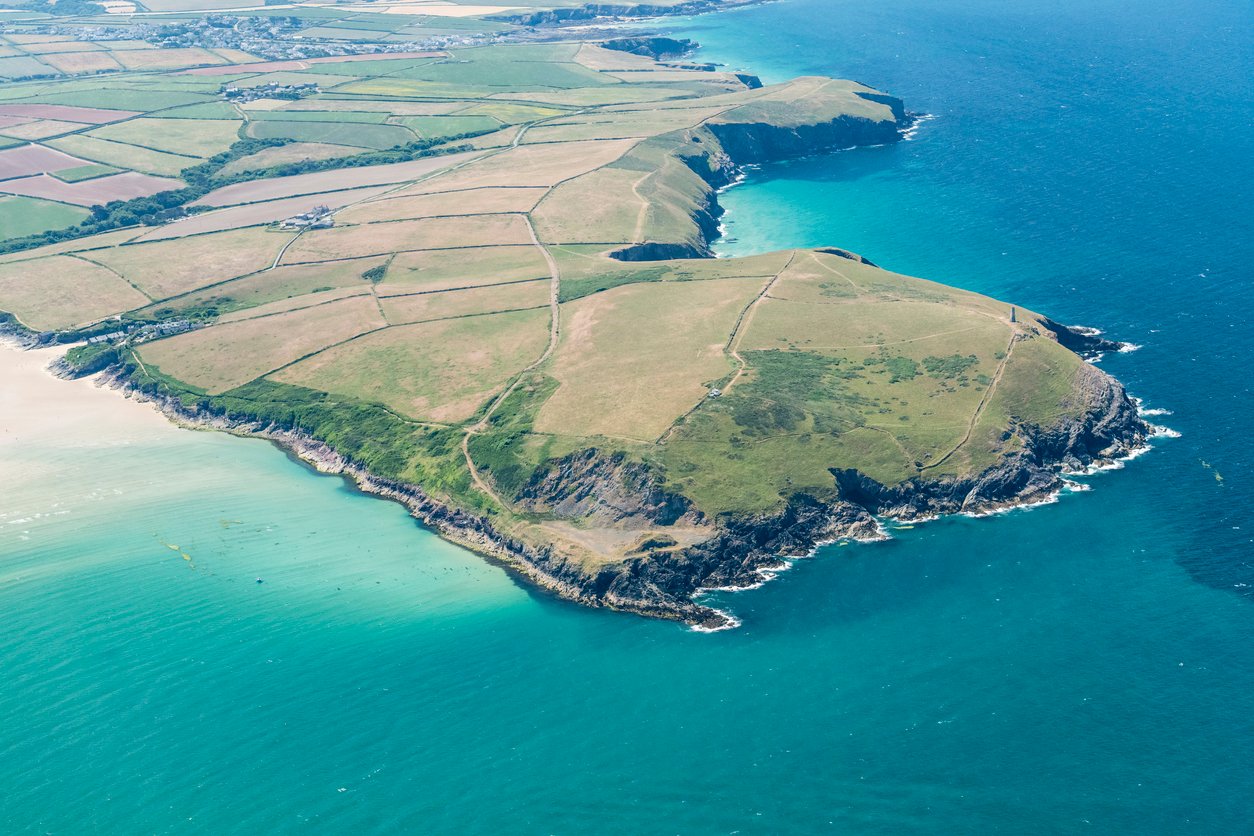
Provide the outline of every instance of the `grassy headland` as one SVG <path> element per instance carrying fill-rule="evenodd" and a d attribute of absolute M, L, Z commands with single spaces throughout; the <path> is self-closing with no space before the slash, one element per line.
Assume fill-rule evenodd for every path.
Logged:
<path fill-rule="evenodd" d="M 415 511 L 446 534 L 504 557 L 530 577 L 582 602 L 716 624 L 720 616 L 691 602 L 700 586 L 748 583 L 780 553 L 874 531 L 873 512 L 918 515 L 1033 499 L 1056 487 L 1058 465 L 1089 463 L 1140 443 L 1144 430 L 1119 386 L 1057 342 L 1057 328 L 1033 313 L 973 293 L 887 272 L 844 250 L 786 251 L 733 260 L 709 257 L 719 211 L 716 194 L 745 164 L 896 139 L 906 116 L 899 100 L 852 82 L 810 77 L 764 88 L 753 78 L 574 40 L 273 61 L 219 47 L 209 59 L 170 48 L 165 64 L 117 54 L 107 80 L 61 68 L 52 79 L 0 85 L 0 115 L 15 146 L 0 152 L 4 175 L 33 199 L 76 199 L 92 210 L 85 221 L 0 242 L 0 309 L 52 339 L 95 338 L 67 359 L 81 373 L 112 364 L 126 383 L 160 397 L 179 413 L 324 445 L 391 496 L 414 498 Z M 368 42 L 371 22 L 423 32 L 428 24 L 357 10 L 351 22 Z M 518 20 L 456 17 L 459 32 L 516 30 Z"/>

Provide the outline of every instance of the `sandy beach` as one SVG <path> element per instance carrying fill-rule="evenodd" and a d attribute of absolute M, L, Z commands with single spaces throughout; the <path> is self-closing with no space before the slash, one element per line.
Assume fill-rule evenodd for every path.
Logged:
<path fill-rule="evenodd" d="M 180 432 L 151 405 L 129 399 L 120 391 L 96 385 L 92 380 L 63 380 L 52 374 L 47 367 L 64 353 L 65 347 L 25 350 L 0 340 L 0 466 L 13 462 L 16 452 L 33 446 L 81 447 L 128 444 Z"/>

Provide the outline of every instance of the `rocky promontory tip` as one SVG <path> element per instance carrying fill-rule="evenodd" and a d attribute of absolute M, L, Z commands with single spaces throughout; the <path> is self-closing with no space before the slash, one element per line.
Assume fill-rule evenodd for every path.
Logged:
<path fill-rule="evenodd" d="M 677 39 L 660 36 L 641 36 L 643 37 L 617 38 L 601 42 L 601 46 L 607 49 L 663 60 L 673 59 L 682 57 L 698 48 L 699 44 L 690 39 Z"/>

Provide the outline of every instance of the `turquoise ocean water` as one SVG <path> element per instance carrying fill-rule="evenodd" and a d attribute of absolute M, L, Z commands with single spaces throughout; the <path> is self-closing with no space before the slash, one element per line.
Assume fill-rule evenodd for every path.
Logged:
<path fill-rule="evenodd" d="M 1254 236 L 1250 236 L 1251 12 L 1248 2 L 966 2 L 794 0 L 678 24 L 715 59 L 758 71 L 769 80 L 807 71 L 853 77 L 903 96 L 912 109 L 934 114 L 911 142 L 774 167 L 726 195 L 729 253 L 815 243 L 847 246 L 888 267 L 985 291 L 1144 346 L 1103 362 L 1183 435 L 1051 506 L 980 520 L 956 518 L 902 531 L 889 544 L 826 549 L 759 590 L 718 598 L 745 621 L 740 630 L 704 636 L 670 624 L 578 608 L 523 589 L 503 571 L 418 529 L 399 507 L 353 493 L 339 479 L 314 475 L 264 443 L 184 431 L 122 446 L 33 445 L 8 455 L 0 515 L 0 832 L 85 832 L 812 833 L 1249 833 L 1254 781 L 1254 444 L 1250 437 Z"/>

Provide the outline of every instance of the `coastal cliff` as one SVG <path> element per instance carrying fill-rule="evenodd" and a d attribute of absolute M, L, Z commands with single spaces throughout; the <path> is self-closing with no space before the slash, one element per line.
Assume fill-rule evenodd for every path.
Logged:
<path fill-rule="evenodd" d="M 712 257 L 711 243 L 721 235 L 719 222 L 724 212 L 718 200 L 718 192 L 740 181 L 747 167 L 861 147 L 892 144 L 901 141 L 903 131 L 914 124 L 901 99 L 866 89 L 855 90 L 852 95 L 885 108 L 879 113 L 828 117 L 821 106 L 793 108 L 788 112 L 752 111 L 739 116 L 735 113 L 705 123 L 700 130 L 691 132 L 677 150 L 677 156 L 705 185 L 685 209 L 697 227 L 698 234 L 690 241 L 648 241 L 614 250 L 610 256 L 621 261 L 637 262 Z M 815 79 L 800 79 L 800 84 Z"/>
<path fill-rule="evenodd" d="M 1143 446 L 1149 431 L 1118 381 L 1082 362 L 1071 388 L 1066 416 L 1050 423 L 1014 421 L 1007 431 L 1015 445 L 993 465 L 965 475 L 933 474 L 920 467 L 912 478 L 885 484 L 854 468 L 830 465 L 828 483 L 785 495 L 781 507 L 761 513 L 706 513 L 655 465 L 605 445 L 589 446 L 541 464 L 519 490 L 508 495 L 511 521 L 431 493 L 420 484 L 384 476 L 290 420 L 261 419 L 217 406 L 212 399 L 179 397 L 156 386 L 137 383 L 132 363 L 114 363 L 112 381 L 153 399 L 177 421 L 271 440 L 323 472 L 343 475 L 367 492 L 402 503 L 423 524 L 451 540 L 503 563 L 534 585 L 577 603 L 681 621 L 709 630 L 734 626 L 734 618 L 698 602 L 702 590 L 752 587 L 782 566 L 782 558 L 807 554 L 824 541 L 882 539 L 881 518 L 910 522 L 950 513 L 982 513 L 1042 501 L 1062 488 L 1065 474 L 1118 459 Z M 717 234 L 717 190 L 737 180 L 744 166 L 854 146 L 897 141 L 908 118 L 900 100 L 880 94 L 858 94 L 884 109 L 876 118 L 850 116 L 769 122 L 754 113 L 707 124 L 687 138 L 680 157 L 704 186 L 688 210 L 699 230 L 699 242 L 661 241 L 644 243 L 612 253 L 620 261 L 708 258 L 709 243 Z M 591 561 L 518 530 L 519 520 L 552 521 L 636 536 L 636 544 L 618 559 Z M 1043 317 L 1034 332 L 1074 351 L 1094 353 L 1119 346 L 1081 329 L 1069 329 Z M 877 270 L 869 260 L 835 247 L 815 252 Z M 65 372 L 86 374 L 99 368 L 94 364 L 65 367 Z"/>
<path fill-rule="evenodd" d="M 1115 462 L 1143 448 L 1151 431 L 1120 383 L 1104 372 L 1086 364 L 1074 391 L 1082 413 L 1045 426 L 1018 424 L 1012 428 L 1023 448 L 982 472 L 966 476 L 918 477 L 886 487 L 854 469 L 832 470 L 832 491 L 823 497 L 802 493 L 791 495 L 782 511 L 764 515 L 724 516 L 710 522 L 711 536 L 687 548 L 648 548 L 618 566 L 588 577 L 571 565 L 554 564 L 552 552 L 541 556 L 544 573 L 577 590 L 582 601 L 652 615 L 662 613 L 708 629 L 731 626 L 731 617 L 693 601 L 702 590 L 751 587 L 783 565 L 781 558 L 804 556 L 823 543 L 838 540 L 876 540 L 884 536 L 877 517 L 910 524 L 950 513 L 983 514 L 1048 500 L 1064 487 L 1066 475 Z M 547 497 L 546 511 L 573 501 L 565 510 L 581 515 L 609 514 L 617 524 L 626 519 L 668 525 L 685 518 L 703 522 L 685 497 L 665 493 L 656 477 L 640 467 L 624 469 L 622 457 L 603 456 L 590 449 L 557 464 L 528 487 L 528 497 Z M 626 494 L 628 501 L 605 499 Z"/>
<path fill-rule="evenodd" d="M 534 585 L 579 604 L 680 621 L 708 631 L 736 626 L 734 617 L 698 602 L 703 590 L 752 588 L 784 565 L 783 558 L 805 556 L 823 543 L 841 540 L 873 541 L 885 537 L 880 518 L 909 524 L 956 512 L 977 515 L 1046 501 L 1064 487 L 1066 475 L 1113 463 L 1143 448 L 1151 431 L 1120 383 L 1098 368 L 1085 364 L 1073 390 L 1079 412 L 1049 425 L 1018 423 L 1011 429 L 1022 448 L 979 473 L 958 477 L 921 475 L 896 485 L 884 485 L 855 469 L 831 469 L 831 489 L 820 496 L 801 491 L 789 497 L 781 510 L 766 514 L 705 516 L 687 497 L 670 490 L 657 471 L 620 453 L 587 448 L 554 461 L 533 476 L 521 492 L 517 506 L 531 514 L 641 531 L 683 525 L 705 532 L 701 540 L 683 547 L 666 537 L 648 536 L 634 553 L 615 563 L 591 566 L 502 530 L 489 516 L 465 510 L 430 495 L 419 486 L 379 476 L 308 433 L 282 424 L 237 418 L 134 384 L 126 366 L 115 366 L 105 375 L 108 382 L 152 401 L 176 422 L 270 440 L 321 472 L 345 476 L 365 492 L 404 504 L 416 519 L 445 538 L 502 563 Z"/>
<path fill-rule="evenodd" d="M 783 126 L 766 123 L 712 122 L 707 127 L 718 140 L 722 148 L 736 165 L 743 166 L 783 160 L 860 146 L 890 144 L 899 141 L 901 129 L 907 127 L 910 121 L 900 100 L 889 97 L 872 98 L 860 93 L 865 98 L 884 104 L 893 111 L 894 120 L 877 120 L 845 115 L 824 121 L 794 126 Z"/>

